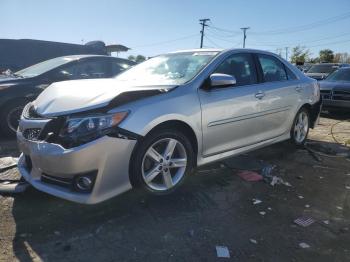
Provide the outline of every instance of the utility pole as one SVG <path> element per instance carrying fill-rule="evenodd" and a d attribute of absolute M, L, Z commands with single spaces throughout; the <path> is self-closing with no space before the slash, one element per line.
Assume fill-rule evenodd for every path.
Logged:
<path fill-rule="evenodd" d="M 246 36 L 246 32 L 249 28 L 250 30 L 250 27 L 244 27 L 239 29 L 243 30 L 243 48 L 245 48 Z"/>
<path fill-rule="evenodd" d="M 201 37 L 200 48 L 204 47 L 203 46 L 204 30 L 206 26 L 209 26 L 205 23 L 211 20 L 207 18 L 204 19 L 201 19 L 199 20 L 201 25 L 202 25 L 202 30 L 200 31 L 201 35 Z"/>
<path fill-rule="evenodd" d="M 288 47 L 285 47 L 285 58 L 288 62 Z"/>

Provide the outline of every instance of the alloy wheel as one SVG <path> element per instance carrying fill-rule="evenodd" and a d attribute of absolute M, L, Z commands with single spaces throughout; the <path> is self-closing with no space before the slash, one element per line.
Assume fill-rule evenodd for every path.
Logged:
<path fill-rule="evenodd" d="M 173 138 L 164 138 L 159 140 L 154 143 L 147 149 L 142 161 L 142 176 L 144 181 L 149 188 L 155 191 L 166 191 L 172 188 L 178 184 L 184 176 L 186 171 L 187 163 L 188 159 L 186 151 L 184 145 L 179 141 Z"/>
<path fill-rule="evenodd" d="M 293 133 L 294 131 L 294 136 L 295 142 L 299 143 L 300 145 L 306 139 L 308 132 L 309 126 L 309 122 L 308 115 L 305 111 L 301 111 L 298 116 L 295 122 L 294 128 Z"/>

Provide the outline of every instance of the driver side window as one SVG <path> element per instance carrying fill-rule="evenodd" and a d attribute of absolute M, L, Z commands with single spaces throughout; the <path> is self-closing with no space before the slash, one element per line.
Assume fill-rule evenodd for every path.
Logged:
<path fill-rule="evenodd" d="M 67 66 L 61 69 L 59 73 L 63 75 L 67 80 L 85 79 L 98 78 L 103 78 L 108 77 L 107 63 L 101 60 L 96 60 L 94 61 L 80 61 L 77 63 L 70 65 Z"/>
<path fill-rule="evenodd" d="M 218 73 L 231 75 L 236 78 L 236 86 L 241 86 L 255 84 L 257 83 L 257 76 L 252 55 L 247 53 L 237 54 L 233 55 L 228 58 L 216 69 L 214 73 Z"/>

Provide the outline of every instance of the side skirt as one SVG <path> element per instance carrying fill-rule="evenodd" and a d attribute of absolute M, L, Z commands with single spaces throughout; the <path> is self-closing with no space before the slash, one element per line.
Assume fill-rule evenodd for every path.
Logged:
<path fill-rule="evenodd" d="M 199 166 L 210 163 L 216 161 L 221 160 L 244 153 L 245 153 L 277 143 L 282 141 L 287 140 L 290 138 L 290 132 L 288 132 L 284 134 L 283 135 L 254 144 L 224 152 L 213 155 L 207 157 L 199 156 L 197 160 L 197 166 Z"/>

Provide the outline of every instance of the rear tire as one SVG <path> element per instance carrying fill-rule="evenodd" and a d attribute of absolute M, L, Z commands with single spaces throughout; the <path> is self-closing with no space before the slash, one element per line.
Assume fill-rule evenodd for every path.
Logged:
<path fill-rule="evenodd" d="M 310 124 L 310 118 L 309 111 L 305 108 L 301 108 L 296 115 L 294 120 L 293 123 L 290 133 L 292 143 L 296 145 L 297 146 L 303 146 L 305 143 L 308 135 Z"/>
<path fill-rule="evenodd" d="M 0 113 L 0 126 L 2 133 L 6 136 L 10 137 L 14 137 L 17 129 L 21 114 L 27 102 L 28 101 L 22 100 L 15 100 L 2 107 Z"/>
<path fill-rule="evenodd" d="M 153 132 L 145 137 L 135 149 L 131 159 L 130 170 L 130 179 L 133 186 L 140 187 L 146 191 L 158 195 L 162 195 L 171 193 L 181 185 L 186 177 L 192 170 L 194 166 L 194 152 L 191 144 L 189 140 L 181 131 L 165 129 Z"/>

